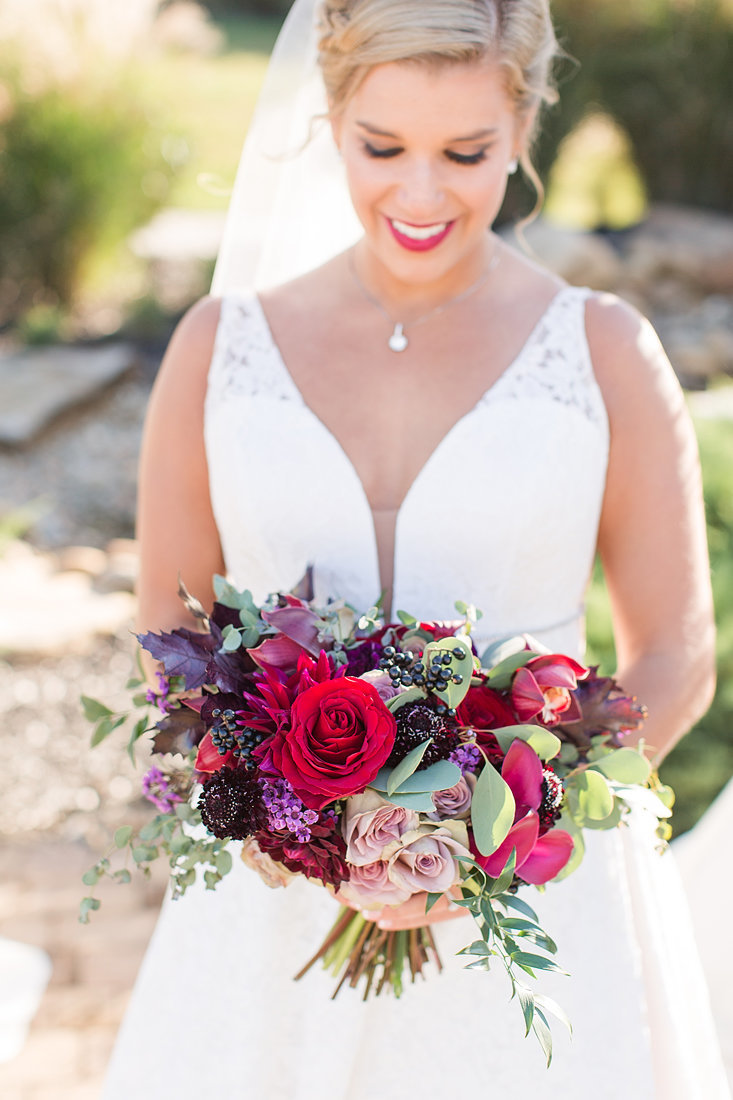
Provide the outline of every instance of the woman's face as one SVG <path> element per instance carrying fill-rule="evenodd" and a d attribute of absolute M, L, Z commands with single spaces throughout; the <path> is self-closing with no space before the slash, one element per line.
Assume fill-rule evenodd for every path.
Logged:
<path fill-rule="evenodd" d="M 508 162 L 519 153 L 522 133 L 497 64 L 489 59 L 476 62 L 434 65 L 410 62 L 390 63 L 373 68 L 333 124 L 334 136 L 342 154 L 353 204 L 363 225 L 368 246 L 395 279 L 408 283 L 425 283 L 450 277 L 483 257 L 488 231 L 499 210 L 505 193 Z"/>

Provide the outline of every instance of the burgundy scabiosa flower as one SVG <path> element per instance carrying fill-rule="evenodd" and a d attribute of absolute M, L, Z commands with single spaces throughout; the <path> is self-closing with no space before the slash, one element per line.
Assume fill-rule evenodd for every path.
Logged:
<path fill-rule="evenodd" d="M 422 758 L 418 770 L 423 769 L 439 760 L 448 758 L 460 745 L 460 739 L 456 729 L 449 727 L 443 716 L 439 715 L 431 702 L 426 699 L 404 704 L 395 711 L 395 715 L 397 730 L 393 749 L 388 761 L 393 767 L 412 750 L 429 738 L 433 739 Z"/>
<path fill-rule="evenodd" d="M 265 815 L 260 784 L 250 771 L 245 768 L 234 768 L 223 766 L 206 780 L 198 805 L 203 823 L 212 834 L 220 839 L 229 838 L 241 840 L 251 836 L 264 823 Z"/>

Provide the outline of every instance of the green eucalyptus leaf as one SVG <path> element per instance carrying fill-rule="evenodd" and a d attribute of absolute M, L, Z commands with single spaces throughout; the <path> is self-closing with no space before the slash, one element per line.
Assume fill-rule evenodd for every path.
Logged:
<path fill-rule="evenodd" d="M 88 696 L 82 694 L 80 698 L 85 718 L 91 722 L 95 722 L 102 718 L 113 715 L 113 711 L 104 704 L 97 700 Z"/>
<path fill-rule="evenodd" d="M 399 791 L 392 795 L 383 794 L 386 800 L 393 804 L 404 808 L 427 813 L 436 810 L 430 792 L 403 793 Z"/>
<path fill-rule="evenodd" d="M 242 641 L 242 635 L 239 630 L 231 624 L 227 624 L 222 633 L 222 639 L 221 651 L 228 652 L 233 652 L 240 648 Z"/>
<path fill-rule="evenodd" d="M 622 812 L 620 802 L 616 801 L 610 814 L 606 817 L 602 819 L 585 818 L 584 823 L 584 828 L 595 830 L 605 830 L 614 828 L 620 824 L 622 817 Z"/>
<path fill-rule="evenodd" d="M 133 860 L 137 863 L 149 862 L 157 858 L 158 852 L 157 848 L 145 845 L 139 845 L 132 849 L 132 854 Z"/>
<path fill-rule="evenodd" d="M 125 847 L 129 842 L 132 836 L 133 830 L 131 826 L 122 826 L 115 831 L 114 838 L 115 846 L 120 849 Z"/>
<path fill-rule="evenodd" d="M 131 881 L 131 873 L 125 868 L 115 871 L 112 877 L 120 884 L 129 884 Z"/>
<path fill-rule="evenodd" d="M 631 748 L 620 748 L 594 761 L 593 767 L 600 771 L 610 780 L 626 784 L 644 784 L 648 781 L 651 771 L 651 764 L 643 755 Z"/>
<path fill-rule="evenodd" d="M 405 794 L 446 790 L 455 785 L 461 777 L 461 771 L 458 766 L 447 760 L 437 761 L 423 770 L 417 771 L 400 784 L 397 793 Z"/>
<path fill-rule="evenodd" d="M 557 827 L 569 833 L 573 839 L 574 845 L 573 851 L 567 863 L 558 874 L 554 877 L 553 882 L 559 882 L 575 871 L 583 860 L 585 852 L 585 843 L 582 831 L 566 808 L 557 823 Z"/>
<path fill-rule="evenodd" d="M 475 842 L 480 853 L 487 856 L 496 851 L 507 836 L 513 822 L 516 807 L 512 792 L 501 776 L 491 764 L 486 763 L 478 777 L 472 798 L 471 815 Z"/>
<path fill-rule="evenodd" d="M 509 688 L 514 674 L 519 668 L 523 667 L 538 654 L 530 650 L 522 650 L 521 652 L 513 653 L 502 660 L 488 671 L 488 685 L 495 690 L 505 690 Z"/>
<path fill-rule="evenodd" d="M 526 653 L 526 639 L 521 635 L 513 635 L 499 639 L 492 643 L 486 648 L 481 656 L 481 667 L 490 671 L 497 669 L 500 664 L 507 659 L 520 654 Z"/>
<path fill-rule="evenodd" d="M 409 779 L 417 769 L 433 739 L 428 738 L 413 749 L 392 769 L 387 782 L 387 792 L 390 796 Z M 416 790 L 424 790 L 424 787 L 420 786 Z"/>
<path fill-rule="evenodd" d="M 90 911 L 95 911 L 99 909 L 101 905 L 100 900 L 92 897 L 84 897 L 80 903 L 79 921 L 83 923 L 88 923 L 89 915 Z"/>
<path fill-rule="evenodd" d="M 529 724 L 503 727 L 492 731 L 504 753 L 506 753 L 515 739 L 519 739 L 529 744 L 543 762 L 554 758 L 559 753 L 562 746 L 561 740 L 549 730 L 541 726 Z"/>
<path fill-rule="evenodd" d="M 396 614 L 400 622 L 404 625 L 411 628 L 417 625 L 418 621 L 415 617 L 402 610 L 398 610 Z"/>
<path fill-rule="evenodd" d="M 577 792 L 579 811 L 587 818 L 598 821 L 602 820 L 608 817 L 614 806 L 613 795 L 604 776 L 594 769 L 589 768 L 575 775 L 572 785 Z"/>
<path fill-rule="evenodd" d="M 418 687 L 412 687 L 388 700 L 386 704 L 389 710 L 393 713 L 407 703 L 423 700 L 427 697 L 424 690 Z"/>
<path fill-rule="evenodd" d="M 86 871 L 82 876 L 82 881 L 85 885 L 92 886 L 96 885 L 99 880 L 99 873 L 93 868 Z"/>
<path fill-rule="evenodd" d="M 220 876 L 223 876 L 227 874 L 231 871 L 233 863 L 231 854 L 227 849 L 222 849 L 216 854 L 215 861 L 216 868 Z"/>

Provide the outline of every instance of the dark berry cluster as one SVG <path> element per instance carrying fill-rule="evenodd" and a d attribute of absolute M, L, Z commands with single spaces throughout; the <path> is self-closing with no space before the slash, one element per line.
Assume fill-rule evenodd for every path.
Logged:
<path fill-rule="evenodd" d="M 389 645 L 383 648 L 383 655 L 378 664 L 379 669 L 387 672 L 395 687 L 423 687 L 429 692 L 445 690 L 451 682 L 458 684 L 463 683 L 463 674 L 452 672 L 452 662 L 465 660 L 466 655 L 465 650 L 457 646 L 452 650 L 434 654 L 428 666 L 421 660 L 416 660 L 414 655 L 410 650 L 403 652 L 398 650 L 393 646 Z"/>
<path fill-rule="evenodd" d="M 258 830 L 267 817 L 262 798 L 262 790 L 258 781 L 244 768 L 233 769 L 225 766 L 208 778 L 204 784 L 198 805 L 203 823 L 212 834 L 219 838 L 245 839 Z"/>
<path fill-rule="evenodd" d="M 539 808 L 540 827 L 546 830 L 552 827 L 560 816 L 563 798 L 563 789 L 561 781 L 550 768 L 543 768 L 542 799 Z"/>
<path fill-rule="evenodd" d="M 446 759 L 460 743 L 458 733 L 453 729 L 447 728 L 445 721 L 446 708 L 442 706 L 435 707 L 428 699 L 406 703 L 395 711 L 397 730 L 393 749 L 388 761 L 392 767 L 405 757 L 409 752 L 431 737 L 433 742 L 428 747 L 417 770 L 423 769 L 439 760 Z"/>
<path fill-rule="evenodd" d="M 217 708 L 212 711 L 212 716 L 216 724 L 210 729 L 212 742 L 220 755 L 224 755 L 228 752 L 232 752 L 248 767 L 254 766 L 251 756 L 252 751 L 259 745 L 266 735 L 260 731 L 247 727 L 242 727 L 237 724 L 237 713 L 230 709 L 222 711 Z"/>
<path fill-rule="evenodd" d="M 383 654 L 378 663 L 378 669 L 387 672 L 395 687 L 400 686 L 406 687 L 421 686 L 425 685 L 424 666 L 421 661 L 415 662 L 415 655 L 410 651 L 398 651 L 393 645 L 386 645 L 383 650 Z"/>
<path fill-rule="evenodd" d="M 457 646 L 452 650 L 434 654 L 425 675 L 426 686 L 428 691 L 444 691 L 451 682 L 459 686 L 463 681 L 463 675 L 457 672 L 453 672 L 451 666 L 453 661 L 465 661 L 466 653 L 463 648 Z"/>

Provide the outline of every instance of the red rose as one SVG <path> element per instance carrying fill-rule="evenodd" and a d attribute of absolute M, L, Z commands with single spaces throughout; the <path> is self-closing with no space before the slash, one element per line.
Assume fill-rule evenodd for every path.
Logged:
<path fill-rule="evenodd" d="M 513 709 L 504 699 L 500 693 L 482 683 L 470 687 L 465 698 L 457 709 L 457 718 L 460 724 L 478 731 L 497 729 L 518 723 L 518 719 Z M 477 741 L 481 744 L 481 739 L 477 736 Z"/>
<path fill-rule="evenodd" d="M 289 728 L 279 731 L 270 743 L 271 761 L 277 771 L 289 781 L 295 792 L 309 808 L 320 809 L 332 801 L 363 791 L 387 760 L 392 750 L 396 732 L 395 719 L 371 684 L 356 678 L 343 677 L 315 684 L 300 694 L 292 705 Z"/>

